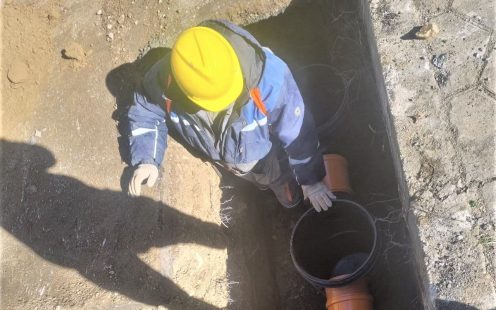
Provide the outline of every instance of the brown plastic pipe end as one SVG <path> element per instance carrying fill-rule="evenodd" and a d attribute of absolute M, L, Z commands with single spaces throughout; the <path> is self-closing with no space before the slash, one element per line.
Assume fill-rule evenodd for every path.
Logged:
<path fill-rule="evenodd" d="M 327 299 L 326 306 L 327 310 L 373 310 L 373 298 L 369 292 L 366 278 L 361 278 L 345 286 L 333 288 L 326 288 L 325 291 Z M 344 278 L 346 276 L 339 276 Z M 338 276 L 334 279 L 340 278 Z"/>
<path fill-rule="evenodd" d="M 345 157 L 337 154 L 327 154 L 323 156 L 326 172 L 326 176 L 324 180 L 329 189 L 334 193 L 338 192 L 342 192 L 350 194 L 353 192 L 350 185 L 348 170 L 348 163 Z"/>

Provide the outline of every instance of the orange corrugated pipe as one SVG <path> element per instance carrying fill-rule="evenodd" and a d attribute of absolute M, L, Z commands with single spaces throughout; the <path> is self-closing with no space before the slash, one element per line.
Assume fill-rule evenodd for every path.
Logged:
<path fill-rule="evenodd" d="M 352 190 L 350 184 L 348 170 L 348 164 L 346 158 L 340 155 L 336 154 L 327 154 L 323 156 L 324 160 L 325 167 L 327 174 L 324 180 L 326 184 L 333 193 L 344 193 L 351 194 Z"/>
<path fill-rule="evenodd" d="M 327 300 L 326 305 L 327 310 L 373 310 L 373 298 L 369 292 L 366 278 L 362 278 L 342 287 L 330 288 L 326 288 L 325 291 Z M 332 279 L 336 279 L 346 277 L 347 275 L 336 277 Z"/>
<path fill-rule="evenodd" d="M 368 289 L 368 284 L 366 278 L 361 278 L 345 286 L 333 288 L 326 288 L 325 291 L 327 300 L 326 305 L 327 310 L 373 310 L 373 298 Z M 353 192 L 350 185 L 347 160 L 343 156 L 336 154 L 325 154 L 324 160 L 326 171 L 325 183 L 333 193 L 337 194 L 342 193 L 350 194 Z M 341 275 L 333 278 L 337 280 L 341 278 L 347 277 L 347 275 Z"/>

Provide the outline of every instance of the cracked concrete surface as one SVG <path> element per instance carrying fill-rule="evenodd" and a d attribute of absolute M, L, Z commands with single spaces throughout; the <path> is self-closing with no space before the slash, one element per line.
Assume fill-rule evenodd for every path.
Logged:
<path fill-rule="evenodd" d="M 496 189 L 495 143 L 496 129 L 495 110 L 496 106 L 495 87 L 494 1 L 473 2 L 464 0 L 446 1 L 422 1 L 371 0 L 370 4 L 373 28 L 385 81 L 385 87 L 392 126 L 392 136 L 396 135 L 399 148 L 398 156 L 406 182 L 404 198 L 413 214 L 410 223 L 418 225 L 418 229 L 412 228 L 420 237 L 419 268 L 424 262 L 426 270 L 425 303 L 428 309 L 436 304 L 438 308 L 454 309 L 461 304 L 482 309 L 494 309 L 496 305 L 495 233 L 496 207 L 494 196 Z M 440 34 L 432 40 L 401 40 L 402 36 L 427 21 L 435 22 L 440 27 Z M 433 58 L 444 54 L 444 64 L 433 65 Z"/>

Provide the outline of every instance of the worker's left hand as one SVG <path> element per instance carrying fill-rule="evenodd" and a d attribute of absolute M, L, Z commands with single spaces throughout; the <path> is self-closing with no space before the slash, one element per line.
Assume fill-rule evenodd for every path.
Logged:
<path fill-rule="evenodd" d="M 336 199 L 335 195 L 331 192 L 325 184 L 321 181 L 316 183 L 312 185 L 302 185 L 302 189 L 305 197 L 309 199 L 312 205 L 317 212 L 319 212 L 322 210 L 326 211 L 330 207 L 332 206 L 332 200 Z"/>

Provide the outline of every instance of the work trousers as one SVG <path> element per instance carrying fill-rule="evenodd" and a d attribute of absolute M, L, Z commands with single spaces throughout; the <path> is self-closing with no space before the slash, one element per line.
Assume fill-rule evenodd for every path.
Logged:
<path fill-rule="evenodd" d="M 303 196 L 301 188 L 296 180 L 292 170 L 289 165 L 288 157 L 285 151 L 278 145 L 274 144 L 269 153 L 262 159 L 258 161 L 251 171 L 244 173 L 234 173 L 240 177 L 254 184 L 258 187 L 262 189 L 270 188 L 274 193 L 279 202 L 285 207 L 290 208 L 294 207 L 301 203 Z"/>

